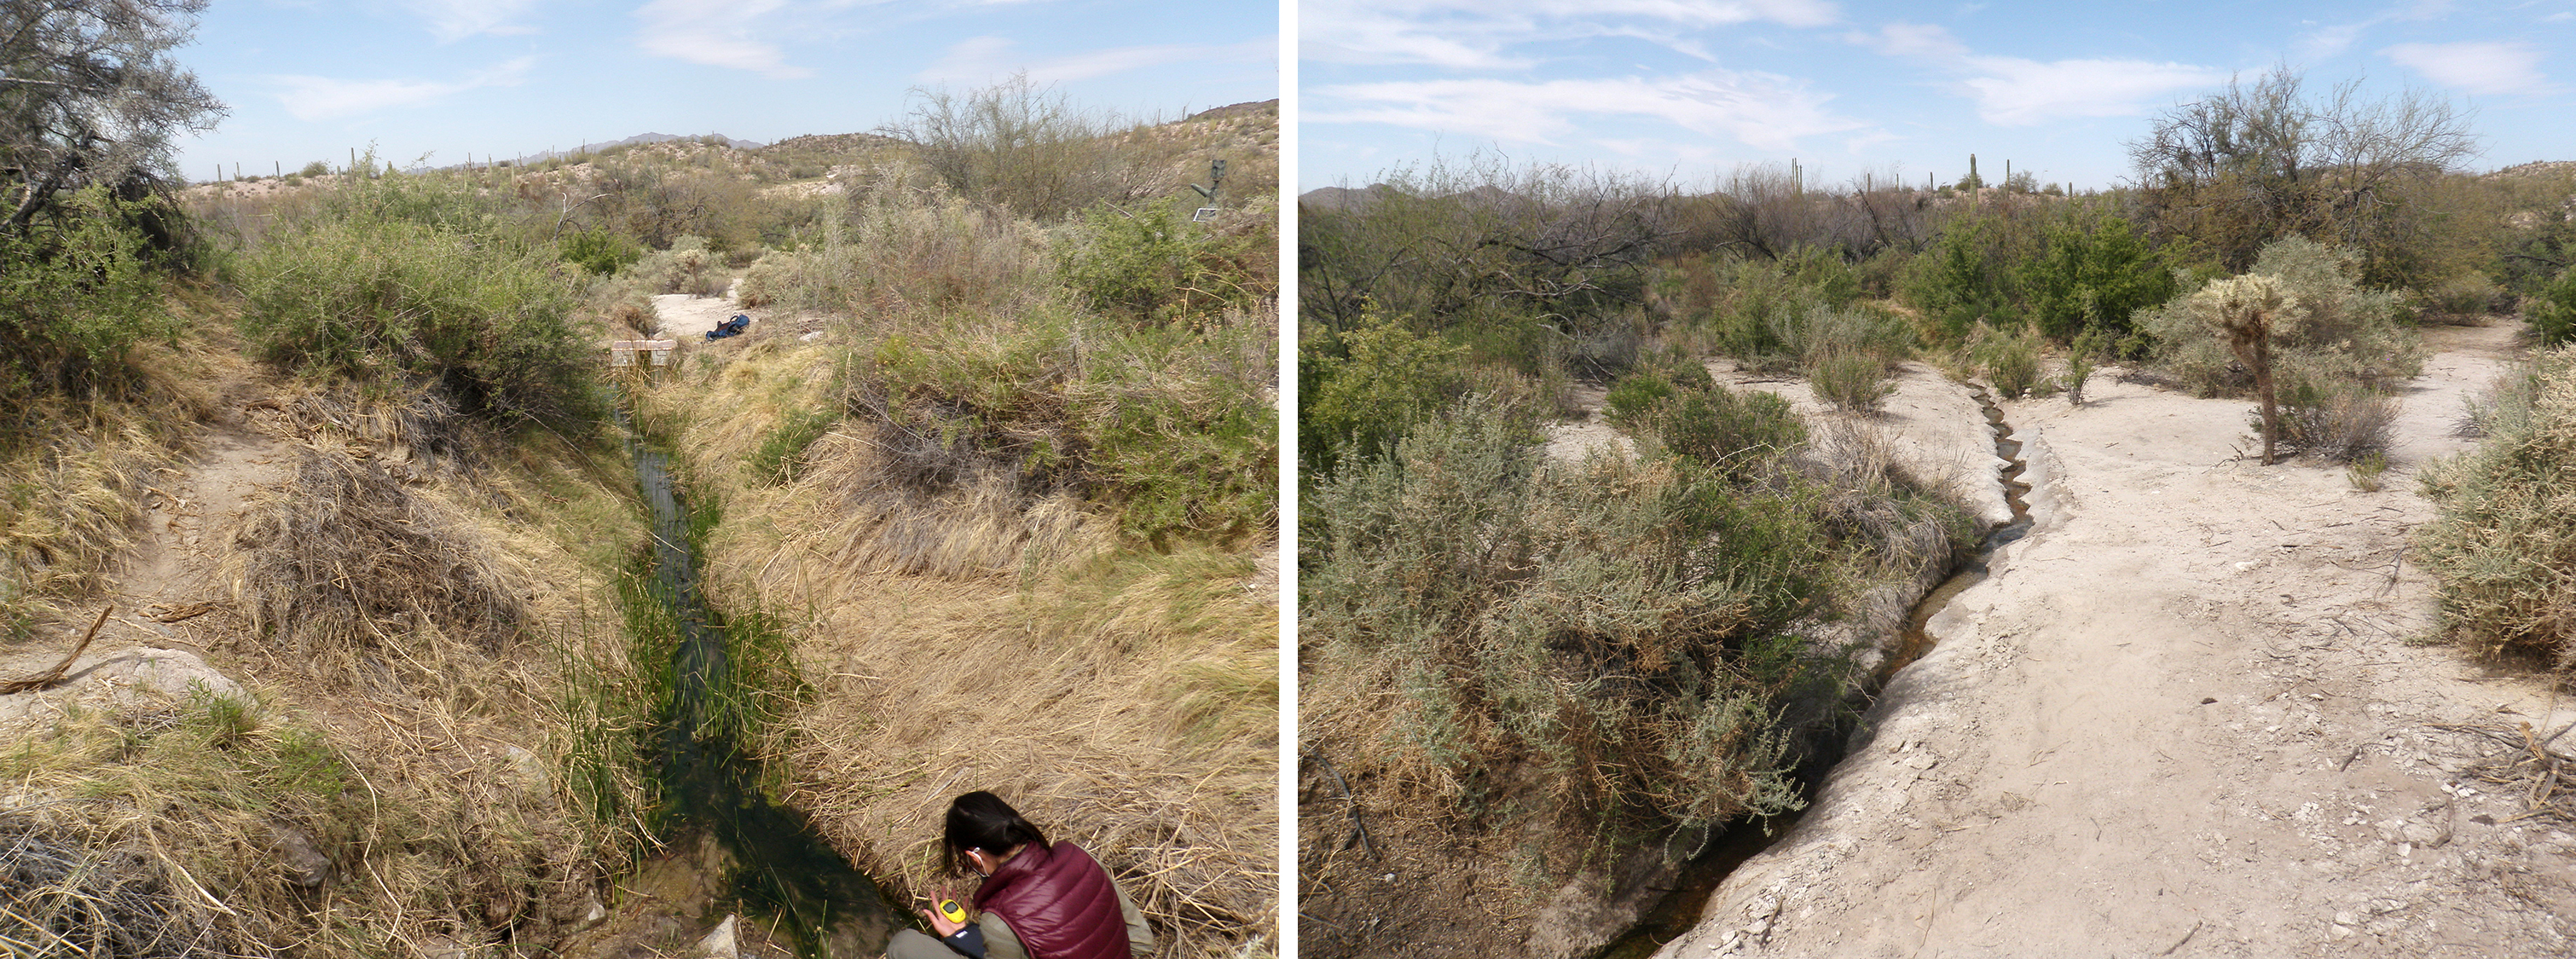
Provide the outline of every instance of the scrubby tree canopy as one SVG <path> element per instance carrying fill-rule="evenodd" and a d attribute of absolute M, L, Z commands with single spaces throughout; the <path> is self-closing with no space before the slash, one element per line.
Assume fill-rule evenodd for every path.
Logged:
<path fill-rule="evenodd" d="M 226 108 L 168 53 L 189 40 L 206 0 L 0 0 L 0 197 L 5 204 L 0 232 L 18 235 L 80 188 L 99 184 L 131 199 L 152 185 L 177 179 L 171 143 L 178 132 L 210 129 Z"/>
<path fill-rule="evenodd" d="M 2404 189 L 2452 169 L 2476 154 L 2479 144 L 2466 115 L 2440 99 L 2412 91 L 2386 100 L 2364 101 L 2355 81 L 2339 85 L 2320 99 L 2302 95 L 2302 76 L 2284 68 L 2170 110 L 2158 119 L 2149 135 L 2128 145 L 2150 218 L 2166 238 L 2199 244 L 2233 272 L 2248 268 L 2265 243 L 2293 234 L 2364 250 L 2366 279 L 2383 285 L 2403 278 L 2382 275 L 2409 210 Z"/>

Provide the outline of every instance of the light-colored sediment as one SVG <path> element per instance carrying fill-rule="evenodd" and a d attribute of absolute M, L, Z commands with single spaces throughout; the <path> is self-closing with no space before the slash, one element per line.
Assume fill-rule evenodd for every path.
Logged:
<path fill-rule="evenodd" d="M 2356 490 L 2341 466 L 2255 464 L 2244 400 L 2205 400 L 2097 374 L 2080 409 L 2052 397 L 2007 405 L 2033 467 L 2035 531 L 1992 557 L 1990 578 L 1964 592 L 1930 624 L 1940 646 L 1897 675 L 1811 810 L 1783 841 L 1738 869 L 1713 896 L 1702 924 L 1658 956 L 2523 956 L 2567 953 L 2576 905 L 2576 828 L 2540 818 L 2517 820 L 2524 797 L 2466 771 L 2500 743 L 2446 726 L 2532 724 L 2546 734 L 2576 721 L 2576 709 L 2525 672 L 2479 665 L 2451 646 L 2413 644 L 2433 627 L 2431 581 L 2402 555 L 2407 531 L 2433 515 L 2412 481 L 2419 464 L 2474 442 L 2451 435 L 2464 396 L 2482 392 L 2507 362 L 2512 327 L 2433 331 L 2437 354 L 2406 392 L 2390 469 L 2379 492 Z"/>

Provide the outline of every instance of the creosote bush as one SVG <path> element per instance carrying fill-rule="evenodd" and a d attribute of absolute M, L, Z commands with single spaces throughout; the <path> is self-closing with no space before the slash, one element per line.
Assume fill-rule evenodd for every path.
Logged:
<path fill-rule="evenodd" d="M 1389 457 L 1348 469 L 1320 486 L 1301 619 L 1320 673 L 1397 691 L 1402 711 L 1378 721 L 1387 740 L 1358 746 L 1384 767 L 1424 769 L 1465 815 L 1564 816 L 1592 836 L 1619 836 L 1791 809 L 1798 800 L 1787 776 L 1804 736 L 1833 723 L 1861 650 L 1821 639 L 1820 624 L 1878 576 L 1945 559 L 1969 524 L 1851 435 L 1812 448 L 1786 403 L 1768 393 L 1679 390 L 1639 418 L 1650 439 L 1643 454 L 1552 464 L 1487 400 L 1467 400 L 1416 427 Z"/>
<path fill-rule="evenodd" d="M 2438 517 L 2414 533 L 2415 555 L 2437 577 L 2443 633 L 2453 640 L 2488 654 L 2517 649 L 2546 657 L 2562 670 L 2576 666 L 2576 349 L 2563 346 L 2538 355 L 2532 368 L 2502 383 L 2484 419 L 2488 438 L 2468 454 L 2427 464 L 2419 473 L 2424 494 L 2437 503 Z"/>

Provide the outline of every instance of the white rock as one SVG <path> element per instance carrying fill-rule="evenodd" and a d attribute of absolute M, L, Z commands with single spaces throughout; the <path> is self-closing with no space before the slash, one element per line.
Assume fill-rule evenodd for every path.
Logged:
<path fill-rule="evenodd" d="M 729 915 L 698 943 L 697 955 L 705 959 L 740 959 L 738 935 L 739 916 Z"/>

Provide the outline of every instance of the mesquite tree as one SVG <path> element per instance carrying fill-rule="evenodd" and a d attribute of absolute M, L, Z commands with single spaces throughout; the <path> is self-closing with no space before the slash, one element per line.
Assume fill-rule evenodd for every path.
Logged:
<path fill-rule="evenodd" d="M 2246 270 L 2264 245 L 2291 234 L 2362 250 L 2368 259 L 2364 279 L 2383 286 L 2393 282 L 2406 218 L 2433 214 L 2408 206 L 2403 188 L 2455 168 L 2479 151 L 2469 115 L 2441 99 L 2413 91 L 2375 102 L 2361 98 L 2357 81 L 2339 85 L 2319 98 L 2303 94 L 2301 75 L 2283 68 L 2175 108 L 2158 118 L 2149 136 L 2129 144 L 2145 210 L 2157 236 L 2193 241 L 2211 249 L 2232 270 Z"/>
<path fill-rule="evenodd" d="M 24 234 L 31 223 L 85 186 L 100 185 L 130 200 L 176 178 L 172 140 L 179 132 L 207 130 L 224 114 L 224 106 L 171 58 L 168 51 L 189 41 L 205 0 L 8 0 L 0 5 L 0 192 L 0 233 Z"/>

